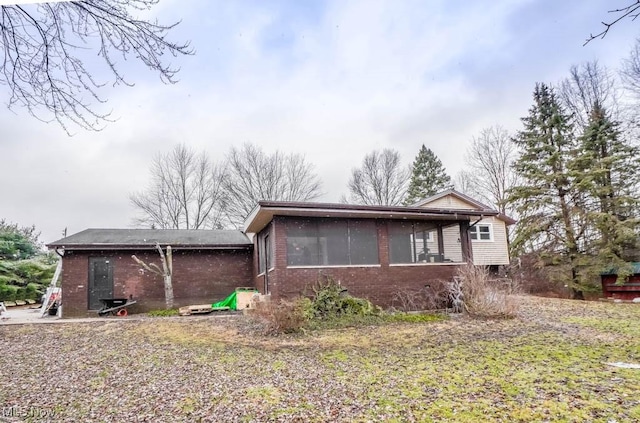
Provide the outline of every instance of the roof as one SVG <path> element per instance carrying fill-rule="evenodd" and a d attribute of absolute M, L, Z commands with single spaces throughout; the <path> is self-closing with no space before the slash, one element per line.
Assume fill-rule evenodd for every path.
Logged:
<path fill-rule="evenodd" d="M 253 245 L 244 233 L 238 230 L 197 230 L 175 229 L 87 229 L 78 233 L 48 244 L 47 247 L 52 248 L 79 249 L 146 249 L 153 248 L 157 244 L 163 246 L 170 245 L 175 248 L 222 249 L 238 249 L 249 248 Z"/>
<path fill-rule="evenodd" d="M 438 193 L 412 204 L 411 207 L 422 207 L 447 196 L 453 196 L 469 204 L 478 210 L 485 211 L 496 211 L 493 208 L 482 203 L 467 195 L 453 189 L 448 189 Z M 508 225 L 515 224 L 516 220 L 504 214 L 498 212 L 496 216 L 497 218 L 503 220 Z"/>
<path fill-rule="evenodd" d="M 310 217 L 330 217 L 386 219 L 411 219 L 434 220 L 470 220 L 474 218 L 489 216 L 497 216 L 498 212 L 494 210 L 445 209 L 418 207 L 392 206 L 379 206 L 327 203 L 298 202 L 260 201 L 247 218 L 244 225 L 246 233 L 256 233 L 263 229 L 275 216 Z"/>
<path fill-rule="evenodd" d="M 631 274 L 635 275 L 640 274 L 640 262 L 628 262 L 627 265 L 630 266 L 628 270 L 630 270 Z M 601 275 L 617 275 L 618 273 L 618 268 L 611 268 L 602 272 Z"/>

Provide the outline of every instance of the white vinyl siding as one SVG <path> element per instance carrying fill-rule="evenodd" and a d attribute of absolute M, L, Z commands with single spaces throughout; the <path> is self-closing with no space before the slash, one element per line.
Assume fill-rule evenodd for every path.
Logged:
<path fill-rule="evenodd" d="M 492 237 L 492 241 L 474 240 L 471 241 L 473 254 L 474 264 L 479 265 L 509 265 L 509 257 L 505 222 L 494 217 L 489 217 L 482 220 L 479 224 L 487 224 L 491 225 Z"/>
<path fill-rule="evenodd" d="M 423 207 L 433 208 L 452 209 L 466 209 L 475 210 L 476 208 L 472 205 L 458 198 L 451 195 L 447 195 L 447 196 L 440 198 L 422 206 Z"/>
<path fill-rule="evenodd" d="M 493 228 L 491 224 L 481 223 L 477 223 L 469 228 L 469 236 L 472 241 L 476 241 L 493 242 Z"/>
<path fill-rule="evenodd" d="M 491 225 L 491 241 L 478 241 L 472 240 L 471 243 L 474 264 L 479 265 L 509 265 L 509 258 L 507 238 L 507 231 L 505 222 L 495 217 L 488 217 L 481 220 L 480 224 L 487 224 Z M 478 210 L 477 207 L 454 195 L 449 194 L 421 206 L 427 208 L 458 209 Z M 448 251 L 455 251 L 454 246 L 450 244 L 453 240 L 457 240 L 460 236 L 454 237 L 452 232 L 451 235 L 444 235 L 445 245 L 445 257 Z M 449 228 L 445 228 L 444 231 L 453 231 Z M 473 224 L 474 220 L 469 223 Z"/>

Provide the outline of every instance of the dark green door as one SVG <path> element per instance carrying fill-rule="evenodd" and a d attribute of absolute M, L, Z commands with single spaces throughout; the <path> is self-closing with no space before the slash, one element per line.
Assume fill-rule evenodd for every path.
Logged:
<path fill-rule="evenodd" d="M 113 268 L 111 260 L 107 258 L 97 258 L 93 257 L 89 259 L 89 282 L 88 291 L 89 295 L 88 300 L 89 310 L 98 310 L 103 307 L 100 299 L 113 299 Z"/>

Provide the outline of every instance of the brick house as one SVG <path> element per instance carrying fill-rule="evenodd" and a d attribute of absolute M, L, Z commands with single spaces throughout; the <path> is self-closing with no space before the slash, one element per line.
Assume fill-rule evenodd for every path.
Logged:
<path fill-rule="evenodd" d="M 132 313 L 165 308 L 164 287 L 162 277 L 141 268 L 132 258 L 134 254 L 145 262 L 161 265 L 160 255 L 155 248 L 156 243 L 163 247 L 171 245 L 173 252 L 173 285 L 175 306 L 213 302 L 224 298 L 237 287 L 246 286 L 252 279 L 252 243 L 241 231 L 116 229 L 88 229 L 47 245 L 62 256 L 61 284 L 63 295 L 63 317 L 96 316 L 95 311 L 101 307 L 100 298 L 134 298 L 139 302 L 131 308 Z"/>
<path fill-rule="evenodd" d="M 173 251 L 173 286 L 176 306 L 212 303 L 225 297 L 237 287 L 254 287 L 276 300 L 310 293 L 310 289 L 322 276 L 329 276 L 339 281 L 353 295 L 367 298 L 380 306 L 390 306 L 395 293 L 401 289 L 421 289 L 434 280 L 451 280 L 458 265 L 473 260 L 475 246 L 472 239 L 474 226 L 477 222 L 501 217 L 497 211 L 486 208 L 458 207 L 437 205 L 408 207 L 260 201 L 246 220 L 244 231 L 208 230 L 88 229 L 47 245 L 62 255 L 62 273 L 63 309 L 65 317 L 91 315 L 100 308 L 100 298 L 135 298 L 138 302 L 133 312 L 164 308 L 164 286 L 160 276 L 144 270 L 130 257 L 134 254 L 147 263 L 161 264 L 155 245 L 171 246 Z"/>
<path fill-rule="evenodd" d="M 245 232 L 253 235 L 254 251 L 254 286 L 263 293 L 268 293 L 274 298 L 292 297 L 309 292 L 309 288 L 323 275 L 330 276 L 339 281 L 352 295 L 364 297 L 381 306 L 390 306 L 394 293 L 401 289 L 422 289 L 434 279 L 452 280 L 457 266 L 473 258 L 469 232 L 470 223 L 483 218 L 497 216 L 498 211 L 448 208 L 365 206 L 338 204 L 274 202 L 263 201 L 259 203 L 246 220 Z"/>

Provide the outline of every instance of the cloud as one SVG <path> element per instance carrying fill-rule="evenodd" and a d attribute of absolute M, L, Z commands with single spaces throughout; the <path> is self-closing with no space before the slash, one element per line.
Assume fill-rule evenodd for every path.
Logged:
<path fill-rule="evenodd" d="M 0 161 L 7 183 L 3 189 L 0 217 L 41 228 L 47 242 L 55 240 L 66 225 L 71 233 L 89 227 L 127 227 L 136 213 L 128 203 L 128 194 L 147 185 L 150 158 L 181 141 L 220 160 L 231 146 L 252 141 L 267 150 L 303 153 L 314 164 L 324 183 L 325 201 L 336 201 L 345 190 L 350 171 L 373 149 L 397 148 L 408 165 L 424 143 L 441 158 L 451 175 L 460 169 L 468 140 L 486 126 L 500 123 L 508 129 L 517 129 L 530 104 L 535 81 L 554 82 L 563 77 L 571 64 L 599 57 L 604 64 L 616 64 L 633 41 L 634 26 L 617 28 L 606 39 L 582 47 L 583 37 L 596 30 L 608 7 L 606 2 L 502 1 L 469 2 L 453 1 L 429 1 L 224 2 L 163 0 L 155 11 L 163 22 L 183 20 L 170 35 L 173 40 L 191 40 L 196 56 L 168 59 L 182 68 L 177 85 L 163 85 L 152 72 L 127 62 L 126 71 L 134 87 L 106 87 L 106 94 L 117 121 L 98 133 L 79 132 L 69 139 L 57 125 L 40 123 L 25 115 L 0 111 L 3 133 L 0 142 Z"/>

